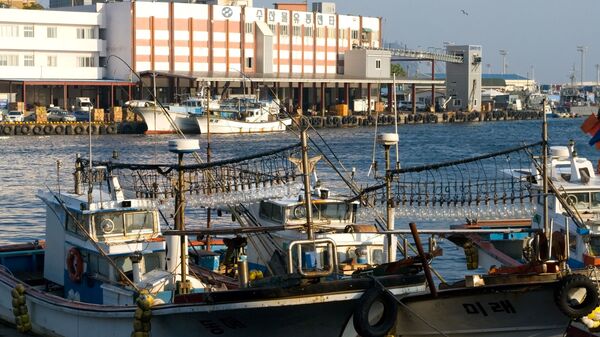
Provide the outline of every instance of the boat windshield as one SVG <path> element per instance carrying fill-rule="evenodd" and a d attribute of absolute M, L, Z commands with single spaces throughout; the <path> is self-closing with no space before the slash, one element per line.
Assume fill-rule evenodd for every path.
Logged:
<path fill-rule="evenodd" d="M 152 212 L 130 212 L 122 213 L 109 212 L 95 215 L 94 218 L 94 225 L 96 236 L 110 236 L 134 234 L 138 234 L 141 232 L 152 232 L 154 228 L 154 216 Z"/>
<path fill-rule="evenodd" d="M 327 203 L 313 203 L 312 206 L 313 210 L 312 214 L 314 220 L 331 220 L 342 221 L 351 219 L 351 214 L 349 205 L 342 203 L 333 203 L 329 202 Z M 290 213 L 294 219 L 305 219 L 306 214 L 305 207 L 302 203 L 301 205 L 292 206 L 290 209 Z"/>
<path fill-rule="evenodd" d="M 591 192 L 587 192 L 569 193 L 566 200 L 569 204 L 573 205 L 578 209 L 600 209 L 600 191 L 593 191 Z"/>

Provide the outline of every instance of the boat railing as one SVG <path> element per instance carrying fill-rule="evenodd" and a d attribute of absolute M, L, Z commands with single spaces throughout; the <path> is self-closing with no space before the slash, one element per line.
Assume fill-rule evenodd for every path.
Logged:
<path fill-rule="evenodd" d="M 337 248 L 335 242 L 330 239 L 318 239 L 314 240 L 298 240 L 290 242 L 288 249 L 288 269 L 289 273 L 293 273 L 296 271 L 301 275 L 305 277 L 323 277 L 332 275 L 337 269 L 338 264 L 337 257 Z M 325 269 L 319 269 L 318 266 L 319 263 L 317 258 L 320 254 L 317 250 L 317 248 L 324 250 L 321 254 L 326 253 L 326 260 L 328 264 Z M 294 267 L 294 256 L 296 259 L 296 270 Z M 309 248 L 303 250 L 303 246 Z M 296 249 L 296 254 L 294 254 L 294 249 Z"/>

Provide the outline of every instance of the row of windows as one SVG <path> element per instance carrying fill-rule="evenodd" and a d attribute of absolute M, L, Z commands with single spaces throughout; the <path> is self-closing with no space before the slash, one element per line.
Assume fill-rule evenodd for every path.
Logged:
<path fill-rule="evenodd" d="M 19 66 L 19 55 L 0 55 L 0 66 Z M 77 57 L 76 61 L 77 67 L 95 67 L 96 65 L 95 57 Z M 35 60 L 34 55 L 23 55 L 23 66 L 30 67 L 35 66 Z M 57 56 L 49 55 L 47 58 L 46 67 L 57 67 Z"/>
<path fill-rule="evenodd" d="M 21 26 L 16 25 L 0 24 L 0 37 L 19 37 L 19 27 Z M 96 29 L 92 27 L 86 28 L 77 28 L 76 35 L 78 39 L 93 39 L 97 38 Z M 35 37 L 35 30 L 33 25 L 24 25 L 23 28 L 23 37 L 30 38 Z M 46 38 L 57 38 L 57 27 L 51 26 L 46 28 Z"/>
<path fill-rule="evenodd" d="M 336 29 L 329 29 L 325 30 L 325 27 L 317 27 L 315 31 L 314 31 L 317 38 L 322 38 L 327 37 L 332 39 L 336 38 Z M 289 25 L 279 25 L 278 27 L 274 24 L 269 24 L 268 26 L 273 33 L 277 34 L 277 27 L 279 30 L 279 36 L 289 36 Z M 292 28 L 292 34 L 294 37 L 298 37 L 302 36 L 302 31 L 301 26 L 294 25 Z M 314 28 L 309 26 L 304 26 L 304 37 L 312 37 Z M 343 29 L 339 29 L 339 39 L 347 39 L 348 35 L 347 30 Z M 352 30 L 350 35 L 352 39 L 359 39 L 359 30 Z M 246 33 L 252 33 L 253 23 L 246 23 Z M 372 34 L 372 39 L 375 40 L 377 35 L 374 31 Z"/>

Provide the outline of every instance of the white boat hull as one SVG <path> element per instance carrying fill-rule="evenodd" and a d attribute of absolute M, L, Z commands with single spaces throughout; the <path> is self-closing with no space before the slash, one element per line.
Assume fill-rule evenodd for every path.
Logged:
<path fill-rule="evenodd" d="M 141 115 L 147 127 L 146 134 L 166 134 L 177 133 L 177 131 L 173 124 L 184 133 L 198 133 L 199 131 L 198 126 L 194 117 L 190 117 L 188 113 L 176 112 L 171 111 L 167 112 L 159 107 L 140 107 L 138 108 L 134 108 L 134 112 Z"/>
<path fill-rule="evenodd" d="M 299 337 L 326 336 L 357 336 L 352 327 L 352 311 L 355 303 L 363 294 L 366 285 L 371 284 L 366 278 L 365 283 L 358 289 L 349 288 L 345 291 L 334 290 L 305 295 L 302 286 L 295 293 L 285 296 L 275 293 L 269 299 L 253 299 L 250 295 L 246 301 L 222 301 L 218 304 L 205 302 L 184 304 L 168 304 L 152 307 L 151 336 L 187 336 L 192 332 L 197 336 L 253 337 L 274 336 Z M 44 293 L 34 289 L 27 289 L 26 302 L 34 333 L 50 336 L 122 337 L 130 335 L 133 329 L 135 306 L 124 307 L 95 305 L 72 301 Z M 9 322 L 14 322 L 11 292 L 17 282 L 11 277 L 3 273 L 0 277 L 0 319 Z M 425 289 L 422 283 L 411 284 L 388 287 L 396 296 L 401 297 L 408 293 L 421 292 Z M 286 293 L 285 288 L 276 291 Z M 253 293 L 261 290 L 247 290 Z"/>
<path fill-rule="evenodd" d="M 202 116 L 196 118 L 199 129 L 202 134 L 210 132 L 212 134 L 225 134 L 248 133 L 258 133 L 281 132 L 285 131 L 288 126 L 291 125 L 291 119 L 287 118 L 279 121 L 265 122 L 247 122 L 221 118 L 217 118 L 211 117 L 209 120 L 206 116 Z"/>

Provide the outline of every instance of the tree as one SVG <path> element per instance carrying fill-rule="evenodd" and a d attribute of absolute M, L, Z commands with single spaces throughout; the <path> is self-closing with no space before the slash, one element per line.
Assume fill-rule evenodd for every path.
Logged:
<path fill-rule="evenodd" d="M 42 5 L 36 2 L 32 2 L 34 3 L 31 3 L 23 5 L 23 9 L 41 10 L 45 9 L 44 8 Z"/>
<path fill-rule="evenodd" d="M 397 78 L 398 77 L 406 77 L 406 72 L 403 67 L 399 64 L 396 64 L 392 63 L 391 66 L 391 73 L 392 75 L 395 74 Z"/>

